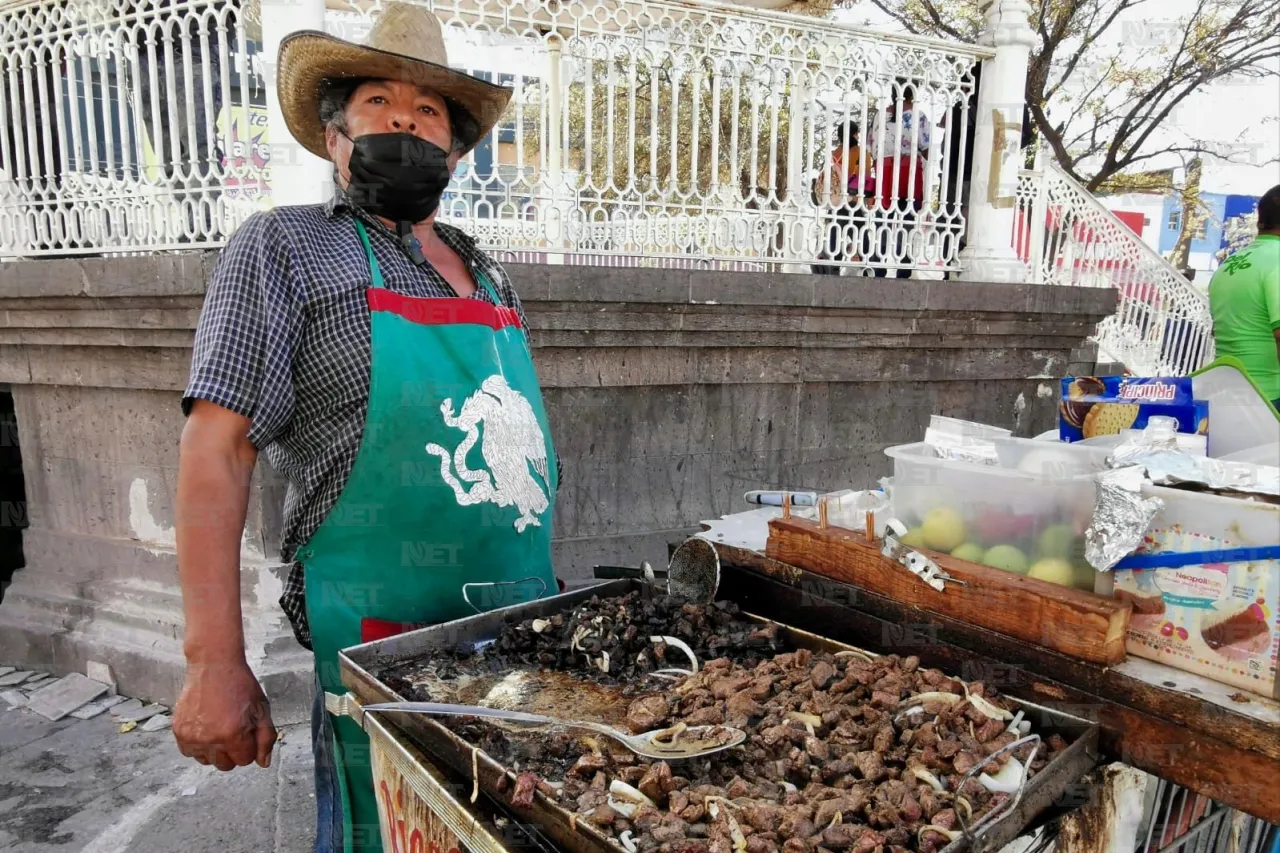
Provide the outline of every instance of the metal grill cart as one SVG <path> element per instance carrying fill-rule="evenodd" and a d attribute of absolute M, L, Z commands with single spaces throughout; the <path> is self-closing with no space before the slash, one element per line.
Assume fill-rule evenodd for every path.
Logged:
<path fill-rule="evenodd" d="M 579 853 L 624 853 L 624 847 L 538 790 L 528 807 L 513 805 L 511 793 L 515 774 L 433 717 L 390 712 L 363 712 L 362 705 L 409 699 L 378 675 L 405 661 L 429 658 L 441 650 L 472 647 L 496 636 L 507 619 L 547 618 L 597 596 L 606 597 L 652 587 L 639 580 L 616 580 L 574 592 L 412 632 L 345 650 L 340 659 L 348 695 L 331 699 L 330 709 L 361 721 L 372 738 L 375 776 L 385 850 L 401 853 L 448 851 L 546 850 Z M 1096 763 L 1098 726 L 1066 711 L 1046 707 L 1030 699 L 1017 699 L 1035 732 L 1062 735 L 1069 745 L 1023 785 L 1021 790 L 976 835 L 961 835 L 944 848 L 949 853 L 998 850 L 1056 804 L 1081 798 L 1076 782 Z M 827 651 L 856 650 L 851 645 L 787 626 L 790 622 L 812 625 L 807 600 L 771 609 L 781 636 L 793 647 Z M 611 697 L 599 695 L 600 685 L 591 685 L 598 701 L 583 701 L 580 694 L 567 690 L 563 717 L 602 720 Z M 619 688 L 614 702 L 626 703 Z M 944 669 L 954 676 L 959 667 Z"/>

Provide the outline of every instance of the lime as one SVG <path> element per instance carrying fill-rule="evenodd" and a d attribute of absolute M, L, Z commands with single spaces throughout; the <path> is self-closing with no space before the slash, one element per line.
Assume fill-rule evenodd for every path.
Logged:
<path fill-rule="evenodd" d="M 985 554 L 985 550 L 982 546 L 972 542 L 966 542 L 950 552 L 951 556 L 964 560 L 972 562 L 981 562 Z"/>
<path fill-rule="evenodd" d="M 1071 526 L 1066 524 L 1051 524 L 1042 531 L 1037 541 L 1037 552 L 1040 557 L 1066 559 L 1070 557 L 1075 541 L 1075 533 Z"/>
<path fill-rule="evenodd" d="M 990 567 L 1020 574 L 1025 574 L 1028 570 L 1028 562 L 1024 553 L 1018 547 L 1008 544 L 1001 544 L 988 549 L 984 555 L 982 563 Z"/>
<path fill-rule="evenodd" d="M 959 513 L 948 507 L 937 507 L 927 513 L 921 526 L 925 546 L 938 551 L 949 552 L 963 544 L 966 539 L 965 525 Z"/>
<path fill-rule="evenodd" d="M 1047 557 L 1039 560 L 1028 570 L 1028 576 L 1060 585 L 1072 587 L 1075 575 L 1075 571 L 1070 562 L 1065 559 L 1053 557 Z"/>
<path fill-rule="evenodd" d="M 903 544 L 912 547 L 922 548 L 927 547 L 922 529 L 918 527 L 907 530 L 909 531 L 899 539 Z"/>

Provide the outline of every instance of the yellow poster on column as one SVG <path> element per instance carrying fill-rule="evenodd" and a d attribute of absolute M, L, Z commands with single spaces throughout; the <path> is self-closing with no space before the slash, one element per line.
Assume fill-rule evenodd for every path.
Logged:
<path fill-rule="evenodd" d="M 249 203 L 260 209 L 271 207 L 269 162 L 268 114 L 265 106 L 249 105 L 247 109 L 242 105 L 228 105 L 219 112 L 217 129 L 222 149 L 222 163 L 226 176 L 223 183 L 225 199 L 232 202 Z"/>

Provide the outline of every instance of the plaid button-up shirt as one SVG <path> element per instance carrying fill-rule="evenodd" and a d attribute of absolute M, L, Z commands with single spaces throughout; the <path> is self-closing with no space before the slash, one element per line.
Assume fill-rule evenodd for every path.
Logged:
<path fill-rule="evenodd" d="M 295 551 L 313 535 L 342 492 L 353 466 L 362 435 L 370 388 L 371 352 L 370 316 L 365 294 L 370 284 L 369 263 L 354 226 L 357 215 L 364 221 L 387 289 L 413 297 L 455 298 L 456 292 L 430 264 L 418 268 L 394 234 L 375 218 L 354 206 L 339 192 L 326 204 L 280 207 L 253 216 L 239 228 L 222 251 L 211 277 L 196 333 L 190 378 L 182 402 L 186 414 L 195 399 L 207 400 L 251 419 L 249 439 L 288 482 L 281 549 L 290 566 L 280 602 L 300 643 L 310 648 L 301 564 L 292 561 Z M 516 310 L 527 330 L 522 306 L 504 269 L 458 229 L 437 222 L 436 234 L 465 261 L 472 274 L 485 273 L 506 305 Z M 472 298 L 490 299 L 482 286 Z"/>

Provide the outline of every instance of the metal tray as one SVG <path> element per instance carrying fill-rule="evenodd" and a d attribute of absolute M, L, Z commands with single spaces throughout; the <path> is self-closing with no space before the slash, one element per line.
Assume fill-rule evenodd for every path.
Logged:
<path fill-rule="evenodd" d="M 645 582 L 633 580 L 617 580 L 344 649 L 339 656 L 343 682 L 361 704 L 408 700 L 372 674 L 405 659 L 426 657 L 436 650 L 454 649 L 495 638 L 507 620 L 545 617 L 570 610 L 594 596 L 615 597 L 637 590 L 653 590 Z M 429 716 L 388 713 L 385 717 L 414 744 L 468 780 L 478 779 L 478 789 L 502 810 L 531 825 L 538 836 L 571 853 L 625 853 L 619 844 L 584 820 L 577 820 L 570 812 L 538 792 L 530 809 L 516 808 L 498 788 L 499 779 L 508 775 L 508 792 L 515 775 Z M 1098 726 L 1084 719 L 1010 697 L 1042 736 L 1060 733 L 1070 746 L 1027 782 L 1016 808 L 973 840 L 962 837 L 949 844 L 942 853 L 983 853 L 998 850 L 1019 835 L 1047 806 L 1064 800 L 1069 788 L 1096 763 Z M 862 650 L 780 623 L 779 635 L 794 647 L 820 651 Z M 763 622 L 770 621 L 744 613 L 745 617 Z"/>

